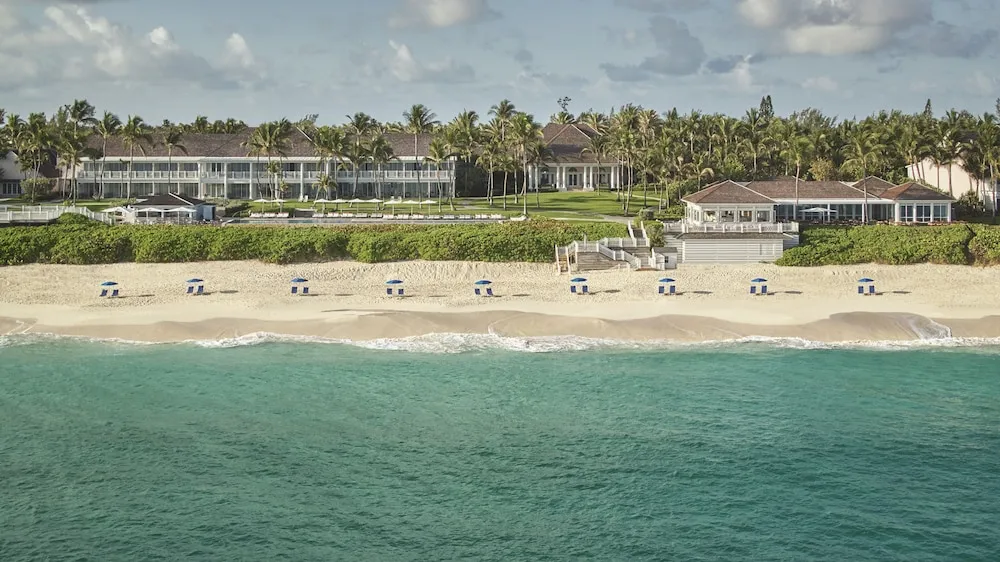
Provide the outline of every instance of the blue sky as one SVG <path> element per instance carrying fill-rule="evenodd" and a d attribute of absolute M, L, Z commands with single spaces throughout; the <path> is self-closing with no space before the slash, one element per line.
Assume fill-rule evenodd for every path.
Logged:
<path fill-rule="evenodd" d="M 395 120 L 411 103 L 425 103 L 446 120 L 466 107 L 483 112 L 504 97 L 543 120 L 558 110 L 556 99 L 571 97 L 570 111 L 609 108 L 631 102 L 665 111 L 671 108 L 740 114 L 766 94 L 772 95 L 778 114 L 812 106 L 842 117 L 865 115 L 886 107 L 918 112 L 930 96 L 939 112 L 950 107 L 991 112 L 1000 93 L 998 70 L 1000 3 L 990 0 L 323 0 L 285 0 L 274 4 L 229 0 L 91 0 L 78 5 L 28 0 L 0 0 L 0 106 L 11 112 L 48 111 L 74 98 L 86 98 L 102 109 L 143 115 L 148 121 L 189 120 L 198 113 L 214 118 L 236 117 L 250 122 L 318 113 L 322 123 L 340 122 L 348 112 L 365 111 L 380 119 Z"/>

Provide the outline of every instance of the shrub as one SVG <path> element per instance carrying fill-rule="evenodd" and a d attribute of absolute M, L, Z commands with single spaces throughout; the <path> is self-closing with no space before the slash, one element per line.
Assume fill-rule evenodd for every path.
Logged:
<path fill-rule="evenodd" d="M 466 225 L 374 225 L 331 228 L 266 227 L 154 226 L 123 225 L 114 227 L 64 214 L 57 224 L 38 227 L 14 227 L 0 230 L 0 265 L 35 263 L 92 264 L 122 262 L 174 262 L 240 260 L 258 260 L 274 263 L 295 263 L 350 259 L 368 263 L 417 259 L 510 262 L 547 262 L 552 260 L 554 247 L 584 238 L 595 239 L 627 236 L 623 224 L 558 221 L 532 221 L 521 223 Z"/>
<path fill-rule="evenodd" d="M 896 265 L 923 263 L 952 264 L 970 264 L 969 246 L 974 236 L 973 230 L 964 225 L 953 225 L 937 227 L 925 226 L 896 226 L 880 225 L 856 227 L 809 227 L 802 232 L 800 246 L 787 250 L 777 263 L 786 266 L 810 266 L 873 263 Z"/>

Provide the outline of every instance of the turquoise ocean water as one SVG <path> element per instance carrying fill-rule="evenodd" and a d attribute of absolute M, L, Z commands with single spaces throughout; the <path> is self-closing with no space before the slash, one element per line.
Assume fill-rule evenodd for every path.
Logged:
<path fill-rule="evenodd" d="M 657 349 L 594 349 L 541 354 L 481 347 L 450 355 L 283 341 L 219 348 L 192 344 L 147 346 L 62 340 L 3 340 L 0 344 L 0 561 L 33 560 L 318 560 L 665 560 L 996 561 L 1000 555 L 1000 351 L 995 348 L 803 349 L 757 344 Z"/>

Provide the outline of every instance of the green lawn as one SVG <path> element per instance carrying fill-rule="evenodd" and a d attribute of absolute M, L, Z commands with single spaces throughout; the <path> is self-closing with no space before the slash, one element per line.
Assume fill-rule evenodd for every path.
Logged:
<path fill-rule="evenodd" d="M 588 192 L 572 191 L 568 192 L 544 192 L 538 195 L 529 192 L 527 199 L 528 215 L 549 218 L 580 220 L 604 220 L 605 216 L 622 217 L 622 203 L 615 192 Z M 503 199 L 495 196 L 493 206 L 489 205 L 486 198 L 455 198 L 450 204 L 446 201 L 441 205 L 423 206 L 399 205 L 394 207 L 397 213 L 423 213 L 452 212 L 466 214 L 488 213 L 509 216 L 519 216 L 524 206 L 519 196 L 516 205 L 514 195 L 508 194 L 507 199 L 507 209 L 503 210 Z M 392 212 L 393 207 L 384 206 L 379 210 L 375 204 L 364 203 L 351 206 L 347 204 L 335 205 L 325 204 L 326 212 L 338 210 L 342 212 Z M 124 200 L 79 200 L 75 203 L 96 212 L 107 208 L 124 204 Z M 323 209 L 323 204 L 290 200 L 281 205 L 281 209 L 287 211 L 295 209 Z M 233 200 L 231 204 L 247 204 L 252 212 L 277 212 L 280 206 L 272 203 L 265 204 Z M 642 191 L 636 190 L 633 195 L 629 215 L 634 216 L 644 207 Z M 655 192 L 649 190 L 647 202 L 648 206 L 655 207 L 658 203 Z M 40 204 L 62 204 L 51 202 L 44 202 Z"/>

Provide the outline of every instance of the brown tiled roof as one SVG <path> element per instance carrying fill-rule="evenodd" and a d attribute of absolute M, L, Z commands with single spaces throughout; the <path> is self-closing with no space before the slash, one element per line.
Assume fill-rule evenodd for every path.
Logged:
<path fill-rule="evenodd" d="M 874 176 L 870 176 L 852 184 L 852 185 L 863 192 L 867 188 L 869 196 L 875 195 L 874 196 L 879 197 L 886 191 L 895 187 L 895 184 Z"/>
<path fill-rule="evenodd" d="M 682 198 L 685 202 L 697 204 L 774 204 L 773 200 L 745 186 L 730 180 L 726 180 L 710 186 L 700 191 Z"/>
<path fill-rule="evenodd" d="M 838 181 L 805 181 L 799 180 L 797 192 L 799 199 L 852 199 L 865 197 L 863 192 L 848 184 Z M 753 181 L 747 184 L 747 187 L 767 197 L 774 199 L 794 199 L 796 195 L 796 181 L 792 180 L 762 181 Z"/>
<path fill-rule="evenodd" d="M 596 133 L 589 127 L 582 124 L 560 124 L 550 123 L 543 128 L 543 140 L 558 162 L 589 163 L 596 163 L 597 159 L 591 152 L 583 150 L 589 145 L 591 137 Z"/>
<path fill-rule="evenodd" d="M 247 149 L 241 145 L 250 137 L 254 129 L 250 128 L 239 133 L 229 134 L 210 134 L 184 133 L 179 144 L 187 149 L 186 156 L 201 158 L 239 158 L 247 156 Z M 290 158 L 315 157 L 315 153 L 311 144 L 303 134 L 295 130 L 290 137 L 285 157 Z M 393 148 L 396 157 L 414 157 L 413 135 L 404 133 L 387 133 L 383 135 Z M 128 158 L 130 152 L 118 137 L 108 139 L 107 150 L 107 158 Z M 162 146 L 162 137 L 157 133 L 152 133 L 153 145 L 143 145 L 146 157 L 167 157 L 166 147 Z M 417 155 L 423 157 L 428 155 L 432 134 L 417 135 Z M 89 146 L 98 151 L 103 148 L 103 139 L 95 136 L 90 139 Z M 185 157 L 185 152 L 175 149 L 173 153 L 174 157 Z M 136 157 L 141 157 L 144 153 L 137 148 L 134 152 Z"/>
<path fill-rule="evenodd" d="M 952 202 L 954 199 L 943 193 L 933 189 L 914 182 L 909 182 L 885 191 L 881 196 L 882 198 L 899 201 L 945 201 Z"/>

